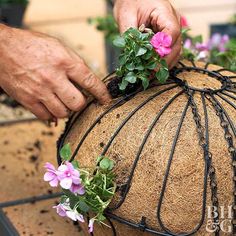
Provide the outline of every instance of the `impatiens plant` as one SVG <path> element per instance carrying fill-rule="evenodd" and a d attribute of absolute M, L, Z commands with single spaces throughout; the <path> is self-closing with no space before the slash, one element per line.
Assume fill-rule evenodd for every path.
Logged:
<path fill-rule="evenodd" d="M 151 79 L 156 79 L 160 82 L 165 82 L 169 75 L 167 64 L 164 57 L 171 52 L 172 37 L 162 32 L 155 34 L 150 29 L 146 29 L 143 25 L 139 29 L 133 28 L 128 29 L 122 36 L 118 36 L 113 42 L 115 46 L 122 49 L 122 52 L 119 58 L 119 65 L 116 71 L 117 76 L 122 79 L 119 85 L 119 89 L 123 91 L 127 88 L 128 84 L 132 84 L 141 82 L 145 90 L 147 88 Z"/>
<path fill-rule="evenodd" d="M 203 42 L 203 38 L 201 34 L 194 37 L 189 34 L 190 29 L 189 29 L 187 21 L 182 19 L 181 21 L 182 27 L 183 49 L 182 58 L 190 60 L 202 60 L 202 61 L 214 64 L 221 66 L 225 68 L 236 72 L 236 39 L 231 38 L 227 34 L 223 35 L 217 33 L 213 34 L 207 42 Z"/>
<path fill-rule="evenodd" d="M 113 172 L 114 162 L 108 158 L 103 156 L 98 157 L 96 161 L 96 168 L 82 168 L 76 160 L 69 162 L 71 158 L 71 152 L 70 145 L 66 143 L 60 151 L 60 155 L 62 159 L 62 164 L 56 169 L 52 164 L 48 163 L 45 164 L 46 172 L 43 179 L 48 182 L 51 187 L 57 187 L 59 184 L 62 188 L 64 193 L 58 205 L 53 207 L 61 217 L 67 217 L 74 221 L 85 222 L 85 217 L 92 215 L 89 221 L 89 232 L 93 232 L 93 224 L 96 222 L 105 224 L 103 221 L 105 220 L 104 211 L 108 206 L 115 193 L 116 187 L 115 180 L 115 176 Z"/>

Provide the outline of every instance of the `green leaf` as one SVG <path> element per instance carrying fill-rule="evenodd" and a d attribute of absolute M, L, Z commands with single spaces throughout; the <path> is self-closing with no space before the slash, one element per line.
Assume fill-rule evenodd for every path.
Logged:
<path fill-rule="evenodd" d="M 135 69 L 140 71 L 144 70 L 144 66 L 140 64 L 141 65 L 136 66 Z"/>
<path fill-rule="evenodd" d="M 112 170 L 114 166 L 114 162 L 108 158 L 106 157 L 105 157 L 100 161 L 99 165 L 101 169 L 106 170 Z"/>
<path fill-rule="evenodd" d="M 79 164 L 77 160 L 74 160 L 71 162 L 73 166 L 75 169 L 79 169 Z"/>
<path fill-rule="evenodd" d="M 116 68 L 116 74 L 118 77 L 122 77 L 123 75 L 123 73 L 121 68 L 120 66 L 117 70 Z"/>
<path fill-rule="evenodd" d="M 136 55 L 136 56 L 140 56 L 144 55 L 147 51 L 147 48 L 141 47 L 137 50 Z"/>
<path fill-rule="evenodd" d="M 150 43 L 146 43 L 148 44 L 145 44 L 145 46 L 148 50 L 152 50 L 153 48 L 153 47 Z"/>
<path fill-rule="evenodd" d="M 62 195 L 60 199 L 60 203 L 64 203 L 68 198 L 66 195 Z"/>
<path fill-rule="evenodd" d="M 156 71 L 156 76 L 158 80 L 162 83 L 163 83 L 167 80 L 169 76 L 169 72 L 168 69 L 161 67 L 157 73 Z"/>
<path fill-rule="evenodd" d="M 142 58 L 146 60 L 150 59 L 153 55 L 153 52 L 152 51 L 148 51 L 147 53 L 142 56 Z"/>
<path fill-rule="evenodd" d="M 181 31 L 182 34 L 186 34 L 191 30 L 188 28 L 182 28 Z"/>
<path fill-rule="evenodd" d="M 193 44 L 200 43 L 204 42 L 203 41 L 203 39 L 202 35 L 198 35 L 192 38 L 192 40 Z"/>
<path fill-rule="evenodd" d="M 161 64 L 164 68 L 168 68 L 168 66 L 166 60 L 162 59 L 161 60 L 160 62 Z"/>
<path fill-rule="evenodd" d="M 80 200 L 78 204 L 79 209 L 84 212 L 88 212 L 90 209 L 90 208 L 85 201 L 81 200 Z"/>
<path fill-rule="evenodd" d="M 132 62 L 128 64 L 127 63 L 126 67 L 129 71 L 133 71 L 135 68 L 135 66 L 133 62 Z"/>
<path fill-rule="evenodd" d="M 145 91 L 148 87 L 149 85 L 149 79 L 146 77 L 142 76 L 138 77 L 142 80 L 142 85 Z"/>
<path fill-rule="evenodd" d="M 150 61 L 145 67 L 150 70 L 153 70 L 157 67 L 158 63 L 157 61 Z"/>
<path fill-rule="evenodd" d="M 122 79 L 122 81 L 119 85 L 119 89 L 122 91 L 124 91 L 126 88 L 128 84 L 128 83 L 129 82 L 124 79 Z"/>
<path fill-rule="evenodd" d="M 127 55 L 121 54 L 119 57 L 119 62 L 121 66 L 125 64 L 126 64 L 128 58 Z"/>
<path fill-rule="evenodd" d="M 68 144 L 65 144 L 60 151 L 60 155 L 62 160 L 67 161 L 69 160 L 72 154 L 69 142 Z"/>
<path fill-rule="evenodd" d="M 129 72 L 125 77 L 125 81 L 126 81 L 133 84 L 134 83 L 137 81 L 137 78 L 133 72 Z"/>
<path fill-rule="evenodd" d="M 103 221 L 107 218 L 102 214 L 98 214 L 97 218 L 99 222 Z"/>
<path fill-rule="evenodd" d="M 125 44 L 125 39 L 123 37 L 119 36 L 118 36 L 113 40 L 113 44 L 117 47 L 120 48 L 124 48 L 126 43 Z"/>

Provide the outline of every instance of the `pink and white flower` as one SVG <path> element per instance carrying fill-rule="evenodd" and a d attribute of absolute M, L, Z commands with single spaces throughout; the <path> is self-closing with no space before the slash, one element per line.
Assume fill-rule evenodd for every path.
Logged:
<path fill-rule="evenodd" d="M 59 181 L 56 168 L 50 163 L 48 161 L 44 166 L 46 169 L 46 173 L 44 175 L 44 181 L 48 181 L 51 187 L 57 187 L 59 182 Z"/>
<path fill-rule="evenodd" d="M 60 181 L 60 186 L 65 189 L 69 189 L 71 192 L 81 194 L 81 195 L 84 194 L 84 189 L 81 183 L 80 174 L 78 170 L 76 170 L 70 162 L 66 161 L 64 165 L 63 163 L 58 169 L 58 178 Z"/>
<path fill-rule="evenodd" d="M 169 35 L 163 32 L 157 32 L 152 38 L 150 42 L 154 48 L 156 52 L 161 56 L 159 57 L 164 57 L 169 54 L 171 53 L 171 51 L 172 37 Z"/>
<path fill-rule="evenodd" d="M 66 216 L 66 212 L 65 205 L 60 203 L 61 204 L 56 205 L 58 206 L 53 206 L 53 208 L 55 208 L 59 216 L 60 215 L 61 217 L 65 217 Z"/>
<path fill-rule="evenodd" d="M 88 229 L 89 227 L 89 233 L 92 233 L 94 229 L 94 223 L 95 219 L 93 218 L 89 220 Z"/>
<path fill-rule="evenodd" d="M 67 201 L 63 203 L 57 204 L 59 205 L 52 207 L 56 209 L 58 214 L 63 217 L 67 216 L 69 218 L 74 221 L 79 221 L 83 223 L 85 222 L 82 214 L 78 213 L 76 209 L 72 209 L 70 208 L 69 199 L 67 199 Z"/>
<path fill-rule="evenodd" d="M 214 33 L 208 43 L 208 46 L 210 50 L 214 49 L 215 48 L 219 50 L 220 52 L 224 52 L 226 49 L 226 45 L 229 41 L 230 40 L 228 35 L 224 34 L 226 35 L 220 35 L 219 33 L 215 33 L 215 35 Z"/>

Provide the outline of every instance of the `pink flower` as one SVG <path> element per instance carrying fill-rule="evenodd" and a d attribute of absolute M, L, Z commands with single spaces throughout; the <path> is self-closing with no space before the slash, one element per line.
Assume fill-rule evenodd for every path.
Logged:
<path fill-rule="evenodd" d="M 169 54 L 170 54 L 171 51 L 172 37 L 163 32 L 157 32 L 152 38 L 150 42 L 154 48 L 156 52 L 161 56 L 159 57 L 163 57 Z"/>
<path fill-rule="evenodd" d="M 58 178 L 60 181 L 60 186 L 65 189 L 69 189 L 71 192 L 80 194 L 80 195 L 84 194 L 85 191 L 81 183 L 80 174 L 78 170 L 76 170 L 70 162 L 66 161 L 64 165 L 63 163 L 58 169 Z"/>
<path fill-rule="evenodd" d="M 58 206 L 53 206 L 53 208 L 55 208 L 57 212 L 60 216 L 65 217 L 66 215 L 66 210 L 64 205 L 60 203 L 61 204 L 56 205 Z"/>
<path fill-rule="evenodd" d="M 89 230 L 89 233 L 92 233 L 94 228 L 94 218 L 93 218 L 89 220 L 89 224 L 88 226 Z"/>
<path fill-rule="evenodd" d="M 204 43 L 201 43 L 197 42 L 195 46 L 197 50 L 201 52 L 202 51 L 208 51 L 209 49 L 208 44 Z"/>
<path fill-rule="evenodd" d="M 219 50 L 220 52 L 224 52 L 226 49 L 226 45 L 229 41 L 229 36 L 225 34 L 224 36 L 223 34 L 223 36 L 218 33 L 214 33 L 216 34 L 213 34 L 210 40 L 209 39 L 208 45 L 211 50 L 215 48 Z"/>
<path fill-rule="evenodd" d="M 66 211 L 66 216 L 69 218 L 74 221 L 79 221 L 83 223 L 84 222 L 85 222 L 82 214 L 79 213 L 75 210 L 70 210 Z"/>
<path fill-rule="evenodd" d="M 67 201 L 63 203 L 57 204 L 59 205 L 52 207 L 55 208 L 56 208 L 58 214 L 63 217 L 67 216 L 69 218 L 74 221 L 76 221 L 85 222 L 82 214 L 78 213 L 76 209 L 71 209 L 70 206 L 69 199 L 67 199 Z"/>
<path fill-rule="evenodd" d="M 191 39 L 187 38 L 184 43 L 183 47 L 187 49 L 191 49 L 192 47 L 192 43 Z"/>
<path fill-rule="evenodd" d="M 82 195 L 85 193 L 85 189 L 83 185 L 81 184 L 75 185 L 77 184 L 72 184 L 71 188 L 70 189 L 71 192 L 75 194 Z"/>
<path fill-rule="evenodd" d="M 59 180 L 58 179 L 57 172 L 55 168 L 51 163 L 47 162 L 44 167 L 45 167 L 47 171 L 44 175 L 44 181 L 48 181 L 51 187 L 57 187 L 58 185 Z"/>
<path fill-rule="evenodd" d="M 188 28 L 189 26 L 188 22 L 186 18 L 187 17 L 181 16 L 180 22 L 183 29 L 184 28 Z"/>

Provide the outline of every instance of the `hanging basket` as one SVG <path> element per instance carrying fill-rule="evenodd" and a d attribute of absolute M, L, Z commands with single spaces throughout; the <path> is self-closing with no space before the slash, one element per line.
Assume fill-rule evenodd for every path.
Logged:
<path fill-rule="evenodd" d="M 236 230 L 236 102 L 236 74 L 213 65 L 183 61 L 172 71 L 170 77 L 165 84 L 152 84 L 148 90 L 140 92 L 137 91 L 127 95 L 119 97 L 109 107 L 101 106 L 91 101 L 81 113 L 73 115 L 68 122 L 64 133 L 58 141 L 58 151 L 66 142 L 71 144 L 74 159 L 78 160 L 81 166 L 95 166 L 95 158 L 100 155 L 108 156 L 115 161 L 116 182 L 118 186 L 116 194 L 106 213 L 111 228 L 97 225 L 93 234 L 99 236 L 113 235 L 128 236 L 151 235 L 209 235 L 223 233 L 233 234 Z M 60 158 L 58 153 L 58 161 L 60 164 Z"/>

